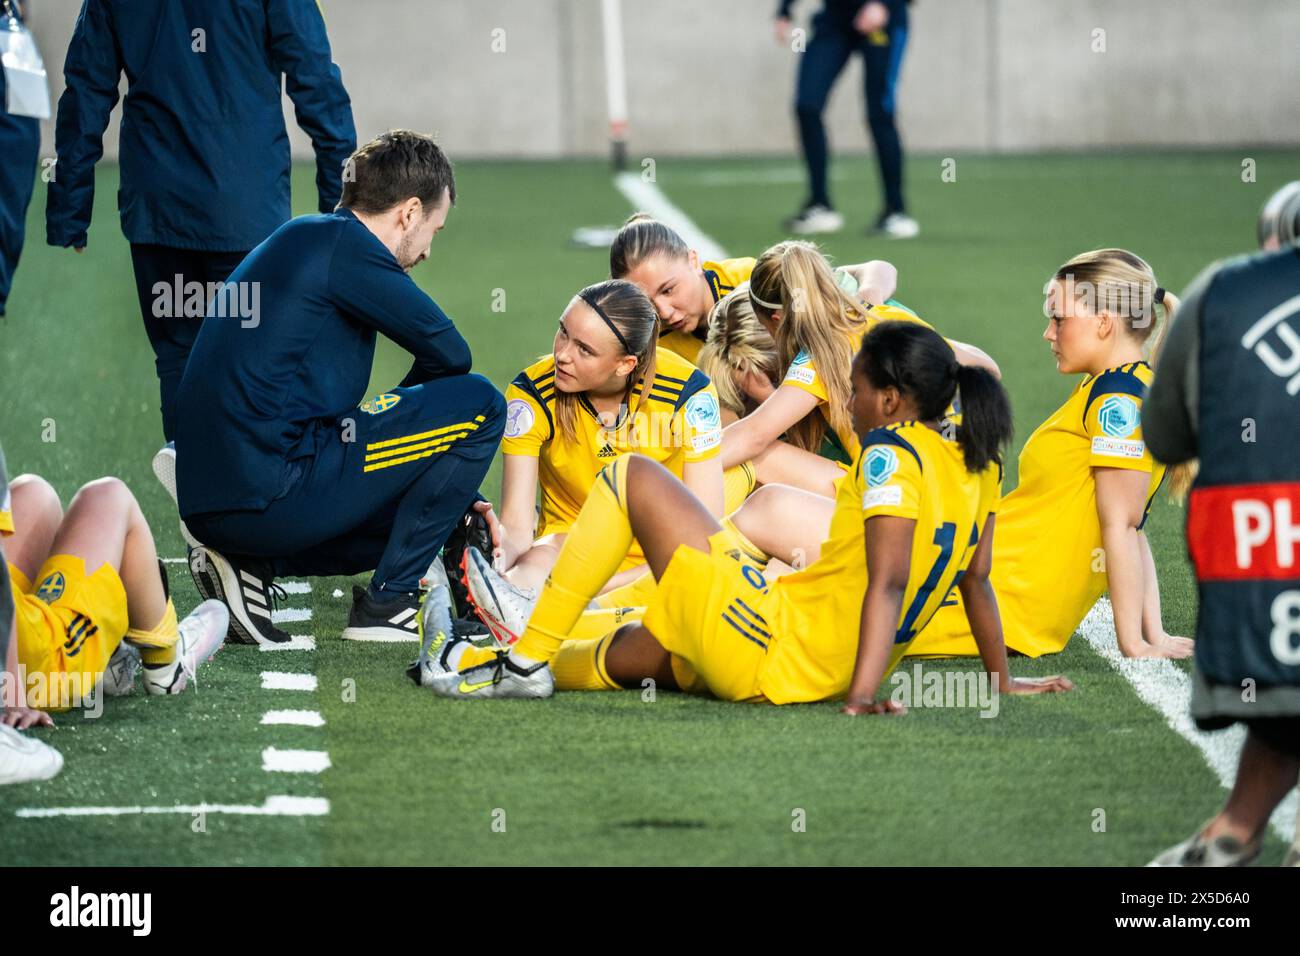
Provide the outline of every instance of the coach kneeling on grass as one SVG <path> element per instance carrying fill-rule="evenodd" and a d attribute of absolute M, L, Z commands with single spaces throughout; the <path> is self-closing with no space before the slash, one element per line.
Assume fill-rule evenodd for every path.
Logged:
<path fill-rule="evenodd" d="M 271 623 L 273 579 L 285 575 L 331 575 L 375 571 L 368 589 L 357 589 L 345 637 L 364 639 L 415 639 L 421 578 L 470 504 L 502 438 L 504 398 L 486 378 L 471 373 L 471 351 L 449 318 L 407 273 L 428 256 L 431 239 L 442 228 L 456 194 L 449 160 L 428 136 L 394 130 L 363 146 L 354 154 L 335 213 L 299 217 L 283 225 L 250 253 L 211 302 L 178 391 L 176 434 L 178 498 L 181 515 L 202 546 L 191 551 L 190 568 L 200 592 L 230 606 L 232 640 L 281 643 L 289 637 Z M 414 365 L 399 386 L 363 404 L 379 331 L 414 355 Z M 236 299 L 257 309 L 222 309 L 224 301 Z"/>

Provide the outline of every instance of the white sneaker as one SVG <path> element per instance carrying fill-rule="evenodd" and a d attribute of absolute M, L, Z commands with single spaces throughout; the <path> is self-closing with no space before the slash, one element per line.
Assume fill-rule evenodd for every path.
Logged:
<path fill-rule="evenodd" d="M 229 624 L 229 613 L 223 601 L 212 599 L 203 602 L 179 623 L 176 661 L 158 667 L 142 666 L 143 685 L 147 693 L 154 695 L 177 694 L 184 690 L 195 677 L 199 666 L 204 662 L 212 659 L 223 644 Z"/>
<path fill-rule="evenodd" d="M 0 724 L 0 785 L 47 780 L 59 774 L 64 762 L 61 753 L 36 738 L 23 734 L 4 724 Z"/>
<path fill-rule="evenodd" d="M 142 667 L 139 651 L 131 644 L 124 640 L 118 644 L 108 663 L 102 678 L 101 685 L 107 696 L 120 697 L 132 695 L 135 691 L 135 679 Z"/>
<path fill-rule="evenodd" d="M 843 216 L 826 205 L 820 204 L 809 204 L 796 215 L 786 220 L 784 224 L 786 229 L 797 235 L 807 235 L 833 233 L 841 230 L 844 225 Z"/>
<path fill-rule="evenodd" d="M 156 453 L 152 461 L 152 467 L 155 475 L 168 493 L 173 501 L 178 507 L 178 501 L 176 481 L 176 455 L 174 443 L 169 442 Z M 190 547 L 195 548 L 200 547 L 200 542 L 189 532 L 184 520 L 178 518 L 182 535 Z"/>
<path fill-rule="evenodd" d="M 456 672 L 451 672 L 437 676 L 426 685 L 437 696 L 456 699 L 540 699 L 549 698 L 554 693 L 554 680 L 547 663 L 538 663 L 525 668 L 515 663 L 507 652 L 499 652 L 493 660 Z"/>
<path fill-rule="evenodd" d="M 913 238 L 920 234 L 919 223 L 910 216 L 904 213 L 895 212 L 883 215 L 877 222 L 873 231 L 878 234 L 897 239 Z"/>
<path fill-rule="evenodd" d="M 462 558 L 462 571 L 470 602 L 480 618 L 492 633 L 498 648 L 507 649 L 519 639 L 536 604 L 538 596 L 536 589 L 522 589 L 515 586 L 492 567 L 488 559 L 475 546 L 468 546 Z"/>

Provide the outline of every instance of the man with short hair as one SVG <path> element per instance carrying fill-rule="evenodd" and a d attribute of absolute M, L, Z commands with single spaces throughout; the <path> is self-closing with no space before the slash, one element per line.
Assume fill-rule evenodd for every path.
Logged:
<path fill-rule="evenodd" d="M 419 581 L 472 503 L 504 430 L 504 398 L 486 378 L 472 373 L 470 349 L 449 318 L 407 272 L 428 256 L 431 239 L 443 226 L 456 194 L 451 165 L 430 137 L 397 129 L 361 147 L 352 157 L 339 209 L 330 214 L 299 217 L 285 224 L 245 259 L 228 280 L 257 314 L 219 317 L 214 302 L 199 334 L 177 396 L 177 477 L 180 514 L 203 546 L 191 550 L 190 569 L 202 594 L 223 599 L 230 609 L 232 638 L 249 643 L 282 643 L 288 636 L 271 621 L 275 577 L 374 573 L 368 588 L 357 588 L 345 638 L 375 640 L 414 640 L 418 633 Z M 369 381 L 378 331 L 412 354 L 413 367 L 398 386 L 360 405 Z"/>

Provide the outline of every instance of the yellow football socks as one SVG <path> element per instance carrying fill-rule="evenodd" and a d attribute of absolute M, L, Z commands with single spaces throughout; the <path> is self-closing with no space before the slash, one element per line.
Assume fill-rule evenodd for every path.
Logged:
<path fill-rule="evenodd" d="M 611 679 L 605 669 L 605 656 L 614 635 L 610 633 L 602 637 L 582 640 L 568 640 L 563 643 L 550 661 L 550 665 L 557 690 L 569 690 L 592 691 L 620 689 L 618 684 Z"/>
<path fill-rule="evenodd" d="M 165 611 L 161 620 L 151 629 L 128 628 L 124 638 L 139 648 L 142 662 L 147 666 L 156 667 L 172 663 L 176 660 L 176 646 L 179 636 L 179 630 L 176 612 L 172 600 L 168 598 Z"/>
<path fill-rule="evenodd" d="M 567 538 L 556 563 L 542 588 L 539 600 L 513 653 L 520 657 L 539 662 L 551 660 L 601 588 L 618 569 L 632 544 L 633 535 L 626 509 L 626 459 L 619 459 L 602 469 Z"/>

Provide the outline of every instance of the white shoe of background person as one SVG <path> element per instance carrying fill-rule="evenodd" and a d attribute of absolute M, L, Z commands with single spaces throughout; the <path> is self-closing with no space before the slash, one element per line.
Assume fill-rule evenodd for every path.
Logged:
<path fill-rule="evenodd" d="M 153 473 L 178 507 L 178 500 L 176 486 L 176 455 L 174 443 L 169 442 L 156 453 L 152 461 Z M 189 532 L 184 520 L 178 518 L 181 532 L 185 540 L 190 547 L 200 547 L 200 542 Z"/>
<path fill-rule="evenodd" d="M 897 212 L 883 213 L 878 219 L 871 231 L 874 234 L 896 239 L 915 238 L 920 233 L 919 223 L 913 218 L 905 213 Z"/>
<path fill-rule="evenodd" d="M 818 203 L 806 205 L 798 214 L 784 221 L 784 227 L 795 235 L 812 235 L 833 233 L 841 230 L 844 225 L 843 216 L 828 206 Z"/>
<path fill-rule="evenodd" d="M 58 751 L 41 741 L 22 733 L 4 724 L 0 724 L 0 785 L 48 780 L 58 774 L 63 766 L 63 757 Z"/>

